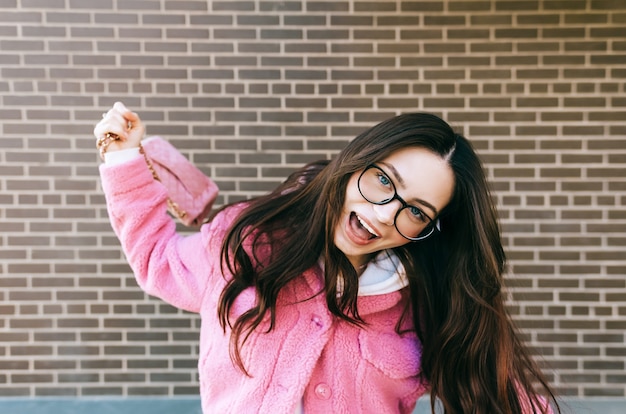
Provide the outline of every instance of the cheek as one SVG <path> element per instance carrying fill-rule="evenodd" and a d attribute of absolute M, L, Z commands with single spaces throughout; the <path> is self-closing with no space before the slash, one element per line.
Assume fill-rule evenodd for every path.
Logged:
<path fill-rule="evenodd" d="M 393 234 L 388 238 L 389 244 L 390 245 L 386 247 L 389 248 L 401 247 L 411 242 L 398 233 L 394 225 L 393 230 Z"/>
<path fill-rule="evenodd" d="M 346 190 L 346 194 L 344 202 L 344 210 L 348 204 L 360 202 L 365 201 L 362 197 L 358 189 L 357 180 L 356 176 L 353 176 L 350 180 L 347 186 Z"/>

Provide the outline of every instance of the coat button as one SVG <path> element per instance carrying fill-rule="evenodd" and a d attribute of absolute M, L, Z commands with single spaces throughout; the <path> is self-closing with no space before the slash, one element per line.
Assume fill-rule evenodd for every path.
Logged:
<path fill-rule="evenodd" d="M 315 391 L 317 398 L 324 400 L 328 400 L 331 396 L 332 394 L 331 389 L 329 385 L 324 383 L 321 383 L 316 386 Z"/>
<path fill-rule="evenodd" d="M 311 320 L 315 326 L 316 325 L 318 328 L 322 328 L 324 325 L 324 324 L 320 316 L 316 315 L 311 316 Z"/>

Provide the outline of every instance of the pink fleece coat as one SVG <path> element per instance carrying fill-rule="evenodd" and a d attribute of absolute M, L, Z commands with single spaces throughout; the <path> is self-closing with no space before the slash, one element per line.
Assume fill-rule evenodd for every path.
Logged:
<path fill-rule="evenodd" d="M 229 331 L 224 334 L 217 317 L 217 307 L 220 294 L 230 276 L 220 271 L 220 251 L 225 232 L 240 210 L 237 206 L 225 210 L 196 234 L 183 236 L 176 233 L 174 221 L 166 214 L 166 193 L 164 187 L 153 179 L 143 160 L 139 158 L 117 165 L 102 165 L 100 170 L 111 222 L 139 284 L 148 294 L 158 297 L 176 307 L 201 314 L 199 371 L 202 405 L 204 413 L 237 414 L 248 413 L 293 414 L 302 401 L 305 414 L 412 413 L 418 397 L 426 391 L 426 385 L 419 379 L 421 344 L 414 333 L 397 334 L 395 328 L 408 299 L 406 289 L 383 295 L 358 297 L 359 313 L 367 323 L 366 327 L 355 327 L 329 314 L 323 295 L 316 295 L 323 287 L 323 272 L 317 267 L 310 269 L 281 291 L 278 300 L 275 328 L 267 334 L 262 327 L 253 333 L 241 351 L 243 361 L 252 377 L 247 376 L 233 364 L 229 355 Z M 241 294 L 236 301 L 234 316 L 247 310 L 255 301 L 254 291 L 250 289 Z"/>

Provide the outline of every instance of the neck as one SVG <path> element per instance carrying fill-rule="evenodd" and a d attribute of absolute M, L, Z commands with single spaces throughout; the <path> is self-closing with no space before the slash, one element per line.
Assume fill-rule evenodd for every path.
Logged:
<path fill-rule="evenodd" d="M 356 271 L 358 275 L 361 275 L 369 263 L 371 259 L 375 256 L 375 254 L 371 254 L 369 255 L 365 255 L 357 257 L 350 257 L 349 259 L 351 263 Z"/>

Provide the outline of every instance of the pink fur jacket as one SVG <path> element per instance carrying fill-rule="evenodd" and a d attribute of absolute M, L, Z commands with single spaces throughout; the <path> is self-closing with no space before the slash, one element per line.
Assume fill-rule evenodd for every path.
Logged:
<path fill-rule="evenodd" d="M 362 296 L 358 299 L 359 313 L 368 324 L 364 327 L 356 327 L 334 317 L 329 313 L 323 295 L 314 295 L 322 290 L 323 274 L 319 267 L 312 268 L 282 290 L 278 299 L 276 326 L 270 333 L 258 328 L 242 348 L 241 356 L 251 376 L 246 376 L 231 360 L 229 353 L 229 331 L 224 334 L 217 317 L 217 307 L 220 294 L 230 276 L 220 271 L 220 249 L 225 232 L 241 207 L 232 207 L 224 211 L 197 233 L 185 236 L 176 233 L 174 221 L 166 214 L 166 195 L 164 187 L 153 179 L 142 158 L 134 158 L 119 164 L 103 164 L 100 170 L 111 222 L 141 288 L 176 307 L 201 314 L 199 371 L 202 406 L 205 413 L 237 413 L 295 414 L 300 406 L 305 414 L 412 413 L 418 397 L 426 391 L 426 385 L 419 379 L 421 346 L 415 333 L 397 334 L 395 328 L 407 300 L 407 287 L 387 293 Z M 241 314 L 255 302 L 254 290 L 246 290 L 237 298 L 234 315 Z"/>

